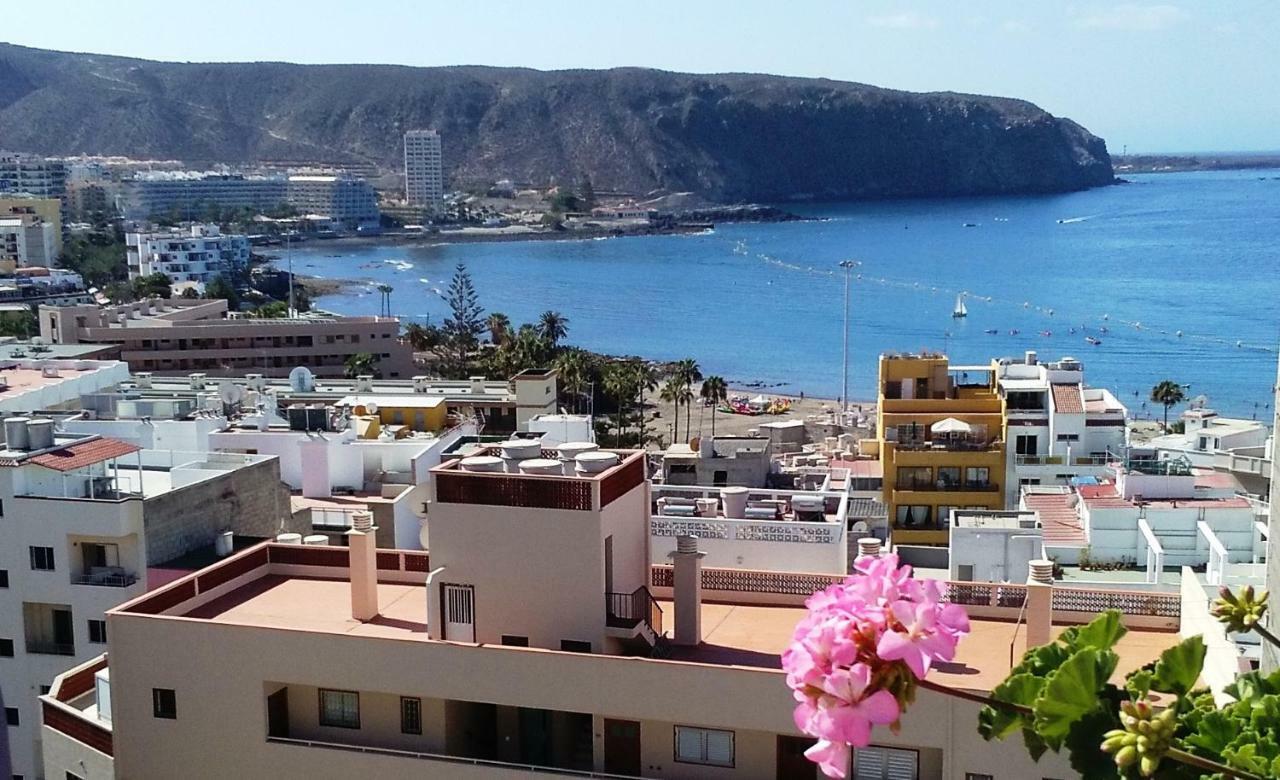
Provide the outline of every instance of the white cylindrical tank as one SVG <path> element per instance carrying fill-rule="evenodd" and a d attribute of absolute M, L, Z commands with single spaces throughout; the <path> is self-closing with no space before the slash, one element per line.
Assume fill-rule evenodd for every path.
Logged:
<path fill-rule="evenodd" d="M 27 422 L 27 435 L 29 448 L 34 451 L 50 448 L 54 445 L 54 425 L 52 420 L 44 419 L 32 419 Z"/>
<path fill-rule="evenodd" d="M 520 472 L 524 474 L 543 475 L 558 475 L 563 474 L 564 469 L 562 463 L 558 460 L 539 458 L 520 460 L 519 467 Z"/>
<path fill-rule="evenodd" d="M 219 557 L 225 557 L 231 554 L 234 549 L 234 536 L 233 531 L 228 531 L 220 532 L 215 538 L 215 554 Z"/>
<path fill-rule="evenodd" d="M 518 439 L 499 443 L 503 459 L 520 461 L 541 457 L 541 442 L 537 439 Z"/>
<path fill-rule="evenodd" d="M 620 458 L 616 453 L 601 451 L 589 451 L 575 456 L 576 469 L 579 473 L 588 474 L 600 473 L 618 464 Z"/>
<path fill-rule="evenodd" d="M 574 461 L 578 455 L 587 452 L 597 451 L 600 447 L 592 442 L 567 442 L 561 444 L 557 447 L 557 451 L 560 458 L 567 461 Z"/>
<path fill-rule="evenodd" d="M 301 534 L 297 533 L 284 533 L 277 535 L 276 540 L 277 543 L 289 545 L 301 545 L 303 538 Z"/>
<path fill-rule="evenodd" d="M 329 537 L 323 534 L 312 534 L 304 537 L 302 541 L 302 545 L 319 546 L 325 546 L 329 544 Z"/>
<path fill-rule="evenodd" d="M 4 419 L 4 426 L 6 449 L 13 451 L 22 451 L 28 449 L 29 443 L 27 429 L 29 418 L 23 417 L 13 417 Z"/>
<path fill-rule="evenodd" d="M 729 519 L 745 519 L 749 491 L 747 487 L 735 486 L 721 488 L 720 496 L 724 511 L 724 516 Z"/>
<path fill-rule="evenodd" d="M 463 458 L 460 463 L 461 469 L 468 472 L 500 472 L 504 470 L 504 463 L 503 459 L 493 456 L 480 455 Z"/>

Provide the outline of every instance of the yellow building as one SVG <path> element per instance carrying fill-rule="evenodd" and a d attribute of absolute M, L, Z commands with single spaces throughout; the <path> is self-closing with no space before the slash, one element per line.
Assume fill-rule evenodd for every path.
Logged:
<path fill-rule="evenodd" d="M 970 508 L 999 509 L 1004 507 L 1003 490 L 1006 469 L 1002 402 L 997 393 L 991 366 L 951 366 L 947 357 L 939 355 L 880 356 L 876 439 L 871 444 L 883 463 L 884 501 L 888 508 L 893 543 L 946 545 L 949 539 L 950 510 Z"/>
<path fill-rule="evenodd" d="M 33 215 L 39 217 L 42 222 L 53 226 L 54 257 L 60 256 L 62 249 L 61 201 L 55 198 L 0 197 L 0 218 L 7 217 L 24 217 Z"/>
<path fill-rule="evenodd" d="M 371 429 L 373 433 L 365 435 L 361 438 L 376 438 L 382 426 L 401 426 L 409 431 L 438 433 L 447 426 L 446 400 L 443 396 L 411 395 L 370 395 L 350 395 L 337 402 L 335 406 L 348 409 L 359 418 L 372 417 L 378 421 Z"/>

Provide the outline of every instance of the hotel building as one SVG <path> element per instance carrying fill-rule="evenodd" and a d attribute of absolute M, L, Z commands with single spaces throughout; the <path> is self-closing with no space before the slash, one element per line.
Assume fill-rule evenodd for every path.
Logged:
<path fill-rule="evenodd" d="M 216 277 L 224 275 L 230 276 L 239 270 L 247 269 L 250 257 L 249 241 L 245 235 L 223 234 L 217 225 L 191 225 L 185 230 L 125 233 L 127 268 L 131 279 L 158 273 L 166 275 L 175 286 L 192 286 L 202 293 L 205 285 Z"/>
<path fill-rule="evenodd" d="M 406 193 L 406 200 L 409 205 L 429 208 L 438 206 L 444 195 L 441 144 L 440 135 L 434 130 L 409 130 L 404 136 L 404 166 Z"/>

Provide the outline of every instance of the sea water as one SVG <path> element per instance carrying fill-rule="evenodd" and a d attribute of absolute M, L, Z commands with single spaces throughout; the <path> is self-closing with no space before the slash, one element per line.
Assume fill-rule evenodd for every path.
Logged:
<path fill-rule="evenodd" d="M 316 242 L 293 251 L 294 271 L 305 275 L 362 280 L 362 286 L 318 300 L 319 307 L 345 314 L 377 314 L 380 300 L 373 284 L 391 284 L 393 313 L 410 320 L 439 322 L 448 314 L 443 296 L 456 263 L 466 263 L 486 311 L 504 311 L 517 326 L 552 308 L 569 317 L 569 342 L 594 350 L 662 359 L 696 358 L 705 374 L 720 374 L 736 385 L 760 383 L 780 391 L 836 397 L 841 389 L 844 276 L 839 261 L 857 260 L 850 279 L 850 396 L 874 397 L 877 355 L 887 352 L 946 351 L 954 362 L 972 365 L 1034 349 L 1042 361 L 1072 355 L 1083 362 L 1088 384 L 1107 387 L 1140 414 L 1156 412 L 1146 400 L 1152 385 L 1165 378 L 1186 384 L 1222 412 L 1269 419 L 1280 331 L 1280 170 L 1131 175 L 1130 183 L 1071 194 L 786 206 L 819 221 L 721 225 L 704 234 L 634 237 L 597 240 L 418 245 L 381 243 Z M 956 297 L 963 292 L 968 317 L 953 318 Z"/>

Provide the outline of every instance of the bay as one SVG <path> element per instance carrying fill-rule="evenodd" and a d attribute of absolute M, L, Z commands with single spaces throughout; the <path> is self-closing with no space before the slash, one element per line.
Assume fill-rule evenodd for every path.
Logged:
<path fill-rule="evenodd" d="M 956 363 L 973 364 L 1035 350 L 1042 361 L 1070 355 L 1083 361 L 1088 384 L 1108 387 L 1141 415 L 1151 386 L 1166 377 L 1185 384 L 1224 413 L 1269 419 L 1280 323 L 1280 170 L 1132 175 L 1128 184 L 1063 195 L 896 201 L 787 206 L 821 221 L 721 225 L 704 234 L 580 240 L 422 245 L 363 242 L 318 242 L 293 250 L 294 271 L 313 276 L 362 280 L 361 288 L 319 299 L 319 307 L 344 314 L 377 314 L 380 300 L 373 284 L 392 284 L 392 313 L 411 320 L 439 322 L 448 314 L 442 293 L 457 262 L 467 264 L 486 310 L 504 312 L 518 325 L 554 308 L 570 318 L 570 342 L 592 350 L 662 359 L 696 358 L 706 374 L 721 374 L 735 384 L 762 382 L 787 392 L 835 397 L 840 393 L 843 275 L 836 263 L 855 258 L 850 310 L 851 396 L 874 398 L 877 355 L 885 352 L 946 351 Z M 952 318 L 956 295 L 966 291 L 967 318 Z"/>

